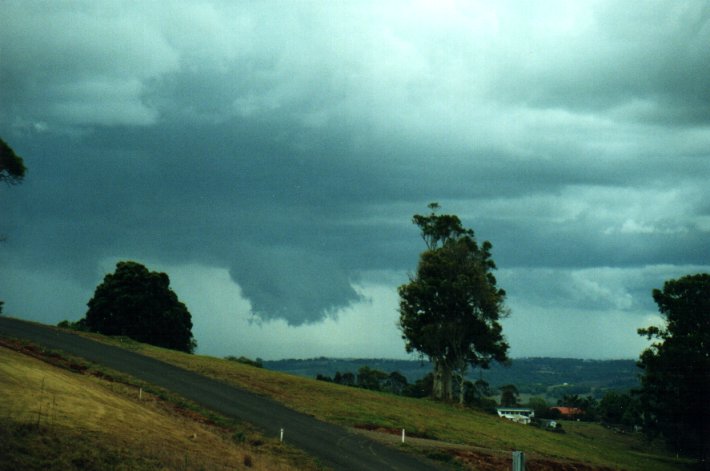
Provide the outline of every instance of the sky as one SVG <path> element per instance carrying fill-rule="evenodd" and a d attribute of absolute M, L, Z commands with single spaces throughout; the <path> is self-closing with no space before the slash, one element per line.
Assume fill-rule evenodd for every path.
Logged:
<path fill-rule="evenodd" d="M 411 219 L 437 201 L 443 213 L 458 215 L 480 241 L 489 240 L 510 315 L 501 323 L 513 357 L 637 358 L 648 342 L 635 331 L 662 322 L 650 293 L 669 279 L 710 270 L 710 3 L 703 1 L 429 1 L 405 2 L 63 1 L 4 0 L 0 2 L 0 135 L 24 160 L 29 172 L 21 185 L 0 184 L 0 295 L 7 315 L 49 323 L 82 318 L 95 288 L 120 260 L 133 260 L 170 276 L 172 289 L 191 311 L 199 353 L 269 359 L 328 357 L 408 358 L 398 327 L 398 287 L 408 281 L 425 246 Z"/>

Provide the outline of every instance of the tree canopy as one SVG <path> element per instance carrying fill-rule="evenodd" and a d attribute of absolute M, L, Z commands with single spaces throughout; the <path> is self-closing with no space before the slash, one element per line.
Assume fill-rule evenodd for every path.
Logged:
<path fill-rule="evenodd" d="M 517 406 L 519 402 L 519 393 L 517 387 L 512 384 L 508 384 L 510 385 L 505 385 L 499 388 L 501 392 L 501 397 L 500 402 L 501 406 L 508 407 Z"/>
<path fill-rule="evenodd" d="M 106 275 L 102 283 L 97 286 L 93 298 L 89 301 L 85 324 L 88 330 L 110 335 L 118 335 L 127 336 L 135 340 L 159 346 L 192 353 L 197 345 L 192 334 L 192 323 L 190 313 L 169 286 L 169 277 L 166 273 L 151 272 L 142 264 L 130 261 L 117 262 L 115 273 Z"/>
<path fill-rule="evenodd" d="M 26 172 L 26 167 L 24 166 L 23 159 L 15 153 L 13 149 L 0 137 L 0 182 L 4 181 L 9 184 L 16 184 L 22 181 Z M 6 240 L 4 235 L 0 234 L 0 243 Z M 3 302 L 0 300 L 0 315 L 2 312 L 2 308 Z"/>
<path fill-rule="evenodd" d="M 14 151 L 4 140 L 0 138 L 0 181 L 4 181 L 10 184 L 20 183 L 24 178 L 26 171 L 23 160 L 20 156 L 16 155 Z"/>
<path fill-rule="evenodd" d="M 506 313 L 504 303 L 505 291 L 497 287 L 492 271 L 496 268 L 491 256 L 492 245 L 487 241 L 480 245 L 476 242 L 473 230 L 464 228 L 456 215 L 437 215 L 438 204 L 431 203 L 431 215 L 414 215 L 413 223 L 420 227 L 427 249 L 421 254 L 416 274 L 408 283 L 399 287 L 400 303 L 400 327 L 407 352 L 417 351 L 434 362 L 434 397 L 441 400 L 453 400 L 453 377 L 457 375 L 459 390 L 459 402 L 464 400 L 463 376 L 469 365 L 488 368 L 492 361 L 506 362 L 508 346 L 503 336 L 499 318 Z"/>
<path fill-rule="evenodd" d="M 639 334 L 656 341 L 640 355 L 639 365 L 643 369 L 640 397 L 645 419 L 645 429 L 651 434 L 661 434 L 675 451 L 703 458 L 706 465 L 710 460 L 710 382 L 710 274 L 696 274 L 665 282 L 663 290 L 653 289 L 653 297 L 666 322 L 664 327 L 653 326 L 639 330 Z"/>

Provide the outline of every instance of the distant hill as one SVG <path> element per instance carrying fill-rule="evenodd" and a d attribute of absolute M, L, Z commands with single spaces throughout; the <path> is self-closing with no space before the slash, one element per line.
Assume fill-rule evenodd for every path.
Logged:
<path fill-rule="evenodd" d="M 522 394 L 545 395 L 552 397 L 560 397 L 564 394 L 594 395 L 600 398 L 606 390 L 628 390 L 639 386 L 638 376 L 640 372 L 634 360 L 592 360 L 553 358 L 515 358 L 510 367 L 494 366 L 488 370 L 479 370 L 471 371 L 468 376 L 471 380 L 482 378 L 494 388 L 513 383 Z M 412 360 L 371 359 L 338 359 L 322 357 L 302 360 L 292 359 L 262 362 L 265 368 L 311 378 L 319 374 L 332 377 L 338 371 L 342 373 L 348 372 L 357 373 L 358 369 L 364 366 L 386 372 L 399 371 L 411 383 L 431 372 L 431 363 Z"/>

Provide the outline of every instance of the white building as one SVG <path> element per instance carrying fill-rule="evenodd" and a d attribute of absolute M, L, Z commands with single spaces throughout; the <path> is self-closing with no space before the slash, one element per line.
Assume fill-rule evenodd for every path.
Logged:
<path fill-rule="evenodd" d="M 499 417 L 503 417 L 517 423 L 525 424 L 529 424 L 534 416 L 534 412 L 531 408 L 509 407 L 500 407 L 496 409 Z"/>

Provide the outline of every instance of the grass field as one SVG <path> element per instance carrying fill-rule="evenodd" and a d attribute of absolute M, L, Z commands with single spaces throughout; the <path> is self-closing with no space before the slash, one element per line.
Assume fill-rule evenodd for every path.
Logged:
<path fill-rule="evenodd" d="M 108 339 L 88 334 L 92 337 L 142 353 L 273 398 L 293 408 L 313 415 L 323 420 L 346 426 L 392 433 L 380 435 L 381 439 L 398 442 L 394 434 L 405 428 L 408 436 L 426 440 L 411 440 L 406 446 L 414 451 L 429 454 L 434 453 L 447 460 L 455 456 L 470 463 L 468 469 L 506 469 L 498 466 L 516 449 L 526 452 L 529 469 L 619 469 L 651 471 L 689 469 L 689 462 L 675 459 L 663 451 L 660 443 L 646 443 L 640 436 L 615 433 L 597 424 L 573 422 L 564 422 L 564 434 L 547 432 L 530 426 L 518 425 L 491 415 L 476 411 L 419 399 L 406 398 L 333 384 L 261 369 L 230 361 L 205 356 L 185 354 L 138 343 L 128 340 Z M 494 463 L 493 467 L 487 467 L 487 463 Z M 476 457 L 467 461 L 466 456 Z"/>
<path fill-rule="evenodd" d="M 139 398 L 139 389 L 131 385 L 57 367 L 35 358 L 0 346 L 0 470 L 72 470 L 76 469 L 159 470 L 218 470 L 222 469 L 285 470 L 318 469 L 310 459 L 256 434 L 248 429 L 236 430 L 212 424 L 205 417 L 189 409 L 181 409 L 148 393 Z"/>

